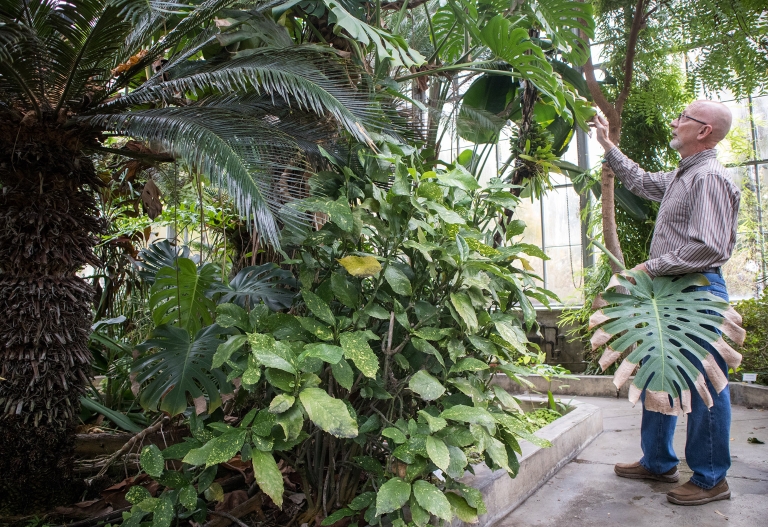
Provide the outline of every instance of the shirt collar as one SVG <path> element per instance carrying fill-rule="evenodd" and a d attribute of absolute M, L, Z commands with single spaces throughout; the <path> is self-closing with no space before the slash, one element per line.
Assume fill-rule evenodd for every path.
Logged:
<path fill-rule="evenodd" d="M 717 152 L 716 148 L 711 148 L 698 153 L 681 160 L 678 169 L 678 174 L 680 174 L 689 168 L 710 159 L 716 158 Z"/>

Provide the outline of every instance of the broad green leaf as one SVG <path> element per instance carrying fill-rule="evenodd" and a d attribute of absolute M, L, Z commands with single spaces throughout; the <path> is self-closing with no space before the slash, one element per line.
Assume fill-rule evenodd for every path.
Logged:
<path fill-rule="evenodd" d="M 219 502 L 223 501 L 224 496 L 224 492 L 222 486 L 218 482 L 213 482 L 204 492 L 204 496 L 207 501 L 212 502 Z"/>
<path fill-rule="evenodd" d="M 473 175 L 460 165 L 447 172 L 437 174 L 437 179 L 444 184 L 451 187 L 457 187 L 465 191 L 470 192 L 480 188 L 479 184 Z"/>
<path fill-rule="evenodd" d="M 378 360 L 368 343 L 369 337 L 367 333 L 362 331 L 351 333 L 344 333 L 340 335 L 340 342 L 346 358 L 352 360 L 355 365 L 366 377 L 375 378 L 379 368 Z"/>
<path fill-rule="evenodd" d="M 357 514 L 357 511 L 345 507 L 338 510 L 333 513 L 327 517 L 321 522 L 320 526 L 329 526 L 334 524 L 338 522 L 343 518 Z"/>
<path fill-rule="evenodd" d="M 503 413 L 494 413 L 493 416 L 500 425 L 501 425 L 514 435 L 526 440 L 535 445 L 544 448 L 551 446 L 551 444 L 548 440 L 541 438 L 530 432 L 525 424 L 519 418 Z"/>
<path fill-rule="evenodd" d="M 519 404 L 515 399 L 515 398 L 502 388 L 500 386 L 494 385 L 492 388 L 497 398 L 501 404 L 509 410 L 517 412 L 522 414 L 523 411 Z"/>
<path fill-rule="evenodd" d="M 464 293 L 451 293 L 450 298 L 453 306 L 466 325 L 469 332 L 473 333 L 477 331 L 478 327 L 478 322 L 475 310 L 469 297 Z"/>
<path fill-rule="evenodd" d="M 500 467 L 512 473 L 512 471 L 509 465 L 508 457 L 506 449 L 503 443 L 486 433 L 484 442 L 486 451 L 494 462 Z"/>
<path fill-rule="evenodd" d="M 431 435 L 426 438 L 426 448 L 430 458 L 436 466 L 443 470 L 447 470 L 450 462 L 450 456 L 448 448 L 442 440 L 434 436 Z"/>
<path fill-rule="evenodd" d="M 365 309 L 364 313 L 374 318 L 381 320 L 388 320 L 390 317 L 390 313 L 382 307 L 376 304 L 372 304 L 372 305 Z"/>
<path fill-rule="evenodd" d="M 293 374 L 297 373 L 294 364 L 295 359 L 291 347 L 282 342 L 276 340 L 270 335 L 255 333 L 248 334 L 248 340 L 254 355 L 257 360 L 266 367 L 278 369 Z"/>
<path fill-rule="evenodd" d="M 125 499 L 131 504 L 135 505 L 144 501 L 152 497 L 148 490 L 144 487 L 140 485 L 133 485 L 126 494 Z"/>
<path fill-rule="evenodd" d="M 151 527 L 169 527 L 174 517 L 174 508 L 173 504 L 168 496 L 160 498 L 158 505 L 153 509 L 153 519 Z"/>
<path fill-rule="evenodd" d="M 376 497 L 376 514 L 377 516 L 389 513 L 402 508 L 409 499 L 411 492 L 411 485 L 400 478 L 396 477 L 389 480 L 382 485 L 379 490 Z"/>
<path fill-rule="evenodd" d="M 382 266 L 374 256 L 366 256 L 362 257 L 356 256 L 348 256 L 337 260 L 350 275 L 360 278 L 370 277 L 375 275 L 381 271 Z"/>
<path fill-rule="evenodd" d="M 337 364 L 342 359 L 344 352 L 343 348 L 334 345 L 319 343 L 305 345 L 303 352 L 299 355 L 298 362 L 301 363 L 305 358 L 312 357 L 321 359 L 326 362 L 332 364 Z"/>
<path fill-rule="evenodd" d="M 331 221 L 337 225 L 344 231 L 349 232 L 354 228 L 354 217 L 347 201 L 343 196 L 335 201 L 331 201 L 325 198 L 316 197 L 304 199 L 292 205 L 293 207 L 314 212 L 322 212 L 328 215 Z"/>
<path fill-rule="evenodd" d="M 302 290 L 301 293 L 307 307 L 316 317 L 330 325 L 335 325 L 335 319 L 330 308 L 326 302 L 317 295 L 307 290 Z"/>
<path fill-rule="evenodd" d="M 229 360 L 232 354 L 240 350 L 247 341 L 246 335 L 235 335 L 229 337 L 227 341 L 219 345 L 212 359 L 212 368 L 220 368 L 223 364 Z"/>
<path fill-rule="evenodd" d="M 415 335 L 425 340 L 436 341 L 442 340 L 442 339 L 455 333 L 455 330 L 452 328 L 443 328 L 427 327 L 423 327 L 418 330 L 414 331 L 414 335 Z"/>
<path fill-rule="evenodd" d="M 463 405 L 456 405 L 442 412 L 440 416 L 445 419 L 482 425 L 491 429 L 495 428 L 496 422 L 491 414 L 486 410 L 482 408 Z"/>
<path fill-rule="evenodd" d="M 365 492 L 357 496 L 350 502 L 349 507 L 356 511 L 360 511 L 368 507 L 373 503 L 376 498 L 377 494 L 376 492 Z"/>
<path fill-rule="evenodd" d="M 224 303 L 216 306 L 216 323 L 225 328 L 236 326 L 246 331 L 250 329 L 249 315 L 245 310 L 236 304 L 228 303 Z"/>
<path fill-rule="evenodd" d="M 415 496 L 411 496 L 410 502 L 409 504 L 412 516 L 413 522 L 419 527 L 423 527 L 427 525 L 430 521 L 431 517 L 430 513 L 420 506 L 416 500 Z"/>
<path fill-rule="evenodd" d="M 434 377 L 424 370 L 420 370 L 412 376 L 409 382 L 409 388 L 420 396 L 424 401 L 430 401 L 440 398 L 445 392 L 445 387 Z"/>
<path fill-rule="evenodd" d="M 461 448 L 452 445 L 448 445 L 448 449 L 450 458 L 449 465 L 445 472 L 454 479 L 459 479 L 464 475 L 468 461 L 467 457 Z"/>
<path fill-rule="evenodd" d="M 421 410 L 417 413 L 427 421 L 431 433 L 434 433 L 444 428 L 447 424 L 446 420 L 442 418 L 433 416 L 425 410 Z"/>
<path fill-rule="evenodd" d="M 274 398 L 270 404 L 269 410 L 271 413 L 278 414 L 282 413 L 286 411 L 292 407 L 295 401 L 295 397 L 288 394 L 283 393 L 278 395 Z"/>
<path fill-rule="evenodd" d="M 276 424 L 282 427 L 287 440 L 292 441 L 299 437 L 303 427 L 304 421 L 304 416 L 299 406 L 300 405 L 295 405 L 281 414 L 277 415 Z"/>
<path fill-rule="evenodd" d="M 140 455 L 140 463 L 143 470 L 152 477 L 157 478 L 161 476 L 165 467 L 165 460 L 159 448 L 156 445 L 152 444 L 143 448 Z"/>
<path fill-rule="evenodd" d="M 464 498 L 453 492 L 447 492 L 445 495 L 457 516 L 462 522 L 470 524 L 478 523 L 478 513 L 476 509 L 470 506 Z"/>
<path fill-rule="evenodd" d="M 158 273 L 150 291 L 149 304 L 155 326 L 160 326 L 166 324 L 172 325 L 185 329 L 191 334 L 195 334 L 204 326 L 210 325 L 213 321 L 213 315 L 216 306 L 212 300 L 205 295 L 208 289 L 216 280 L 216 271 L 213 265 L 204 265 L 199 268 L 189 258 L 177 258 L 176 263 L 178 271 L 171 267 L 163 267 Z"/>
<path fill-rule="evenodd" d="M 434 356 L 442 366 L 445 366 L 444 360 L 440 352 L 433 346 L 427 341 L 419 338 L 413 338 L 411 343 L 415 348 L 423 353 Z"/>
<path fill-rule="evenodd" d="M 255 480 L 263 492 L 268 495 L 279 508 L 282 508 L 284 488 L 283 477 L 271 453 L 258 450 L 254 450 L 252 454 L 252 460 Z"/>
<path fill-rule="evenodd" d="M 527 351 L 526 345 L 528 341 L 524 331 L 520 327 L 514 326 L 508 321 L 496 321 L 495 326 L 502 338 L 514 349 L 520 353 L 525 354 Z"/>
<path fill-rule="evenodd" d="M 347 307 L 352 308 L 357 308 L 359 303 L 359 292 L 356 286 L 340 273 L 336 272 L 331 277 L 331 287 L 334 294 L 339 301 Z"/>
<path fill-rule="evenodd" d="M 488 364 L 484 362 L 477 359 L 470 357 L 468 357 L 461 360 L 450 368 L 450 373 L 458 373 L 468 371 L 479 371 L 486 370 L 490 368 Z"/>
<path fill-rule="evenodd" d="M 447 522 L 451 521 L 453 517 L 453 513 L 450 503 L 443 493 L 435 486 L 423 480 L 418 480 L 413 483 L 413 493 L 416 500 L 420 506 L 430 513 Z"/>
<path fill-rule="evenodd" d="M 384 277 L 387 282 L 395 293 L 400 295 L 409 296 L 412 294 L 412 290 L 410 281 L 402 271 L 393 265 L 388 265 L 384 272 Z"/>
<path fill-rule="evenodd" d="M 320 340 L 328 341 L 333 340 L 334 337 L 333 330 L 323 323 L 311 317 L 296 317 L 296 319 L 302 327 L 305 330 Z"/>
<path fill-rule="evenodd" d="M 219 463 L 228 461 L 240 451 L 245 440 L 247 433 L 247 429 L 234 429 L 215 438 L 209 442 L 208 456 L 206 460 L 206 466 L 210 467 Z"/>
<path fill-rule="evenodd" d="M 348 390 L 352 388 L 354 380 L 354 373 L 352 369 L 349 365 L 346 360 L 342 359 L 337 363 L 331 365 L 332 374 L 334 378 L 339 385 Z"/>
<path fill-rule="evenodd" d="M 403 432 L 398 429 L 394 427 L 388 427 L 383 429 L 381 433 L 382 436 L 392 439 L 396 444 L 401 444 L 406 443 L 407 439 Z"/>
<path fill-rule="evenodd" d="M 197 493 L 195 489 L 192 485 L 187 485 L 180 490 L 179 495 L 179 501 L 187 510 L 191 511 L 197 509 Z"/>
<path fill-rule="evenodd" d="M 244 385 L 254 385 L 260 381 L 261 375 L 261 369 L 257 367 L 253 368 L 249 367 L 242 373 L 241 380 Z"/>
<path fill-rule="evenodd" d="M 148 340 L 136 348 L 145 353 L 132 364 L 132 371 L 137 374 L 136 380 L 142 387 L 139 400 L 144 408 L 157 408 L 173 416 L 180 414 L 187 409 L 188 399 L 194 399 L 204 395 L 209 399 L 208 413 L 221 406 L 221 393 L 229 393 L 231 389 L 222 370 L 212 368 L 212 359 L 218 347 L 223 342 L 218 338 L 222 329 L 215 324 L 202 330 L 191 340 L 187 330 L 166 325 L 160 326 L 153 330 Z"/>
<path fill-rule="evenodd" d="M 323 430 L 337 437 L 352 438 L 356 437 L 358 433 L 356 421 L 350 416 L 349 411 L 343 401 L 333 398 L 320 388 L 307 388 L 298 395 L 310 420 Z"/>

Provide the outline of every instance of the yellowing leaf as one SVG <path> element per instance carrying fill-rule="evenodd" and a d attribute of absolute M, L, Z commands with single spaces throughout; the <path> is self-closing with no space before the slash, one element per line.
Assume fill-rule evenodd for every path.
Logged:
<path fill-rule="evenodd" d="M 534 271 L 534 269 L 528 260 L 524 258 L 519 258 L 520 261 L 523 267 L 526 271 Z"/>
<path fill-rule="evenodd" d="M 352 276 L 363 278 L 372 276 L 380 272 L 382 268 L 380 263 L 372 256 L 358 257 L 360 256 L 348 256 L 337 260 L 345 269 Z"/>

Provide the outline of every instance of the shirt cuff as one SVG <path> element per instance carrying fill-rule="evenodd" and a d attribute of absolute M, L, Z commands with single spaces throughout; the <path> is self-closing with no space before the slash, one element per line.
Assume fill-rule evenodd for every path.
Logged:
<path fill-rule="evenodd" d="M 603 158 L 604 162 L 607 162 L 614 169 L 614 163 L 619 160 L 622 155 L 623 155 L 618 147 L 614 145 L 615 146 L 605 153 Z"/>
<path fill-rule="evenodd" d="M 658 258 L 650 260 L 645 262 L 646 269 L 648 274 L 652 279 L 660 275 L 657 268 L 661 263 Z"/>

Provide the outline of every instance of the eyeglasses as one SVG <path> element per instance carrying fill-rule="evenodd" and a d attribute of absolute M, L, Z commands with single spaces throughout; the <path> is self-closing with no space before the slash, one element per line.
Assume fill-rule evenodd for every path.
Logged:
<path fill-rule="evenodd" d="M 708 125 L 709 124 L 702 121 L 685 114 L 684 112 L 681 112 L 677 118 L 678 122 L 682 122 L 683 118 L 686 118 L 694 121 L 704 125 Z"/>

